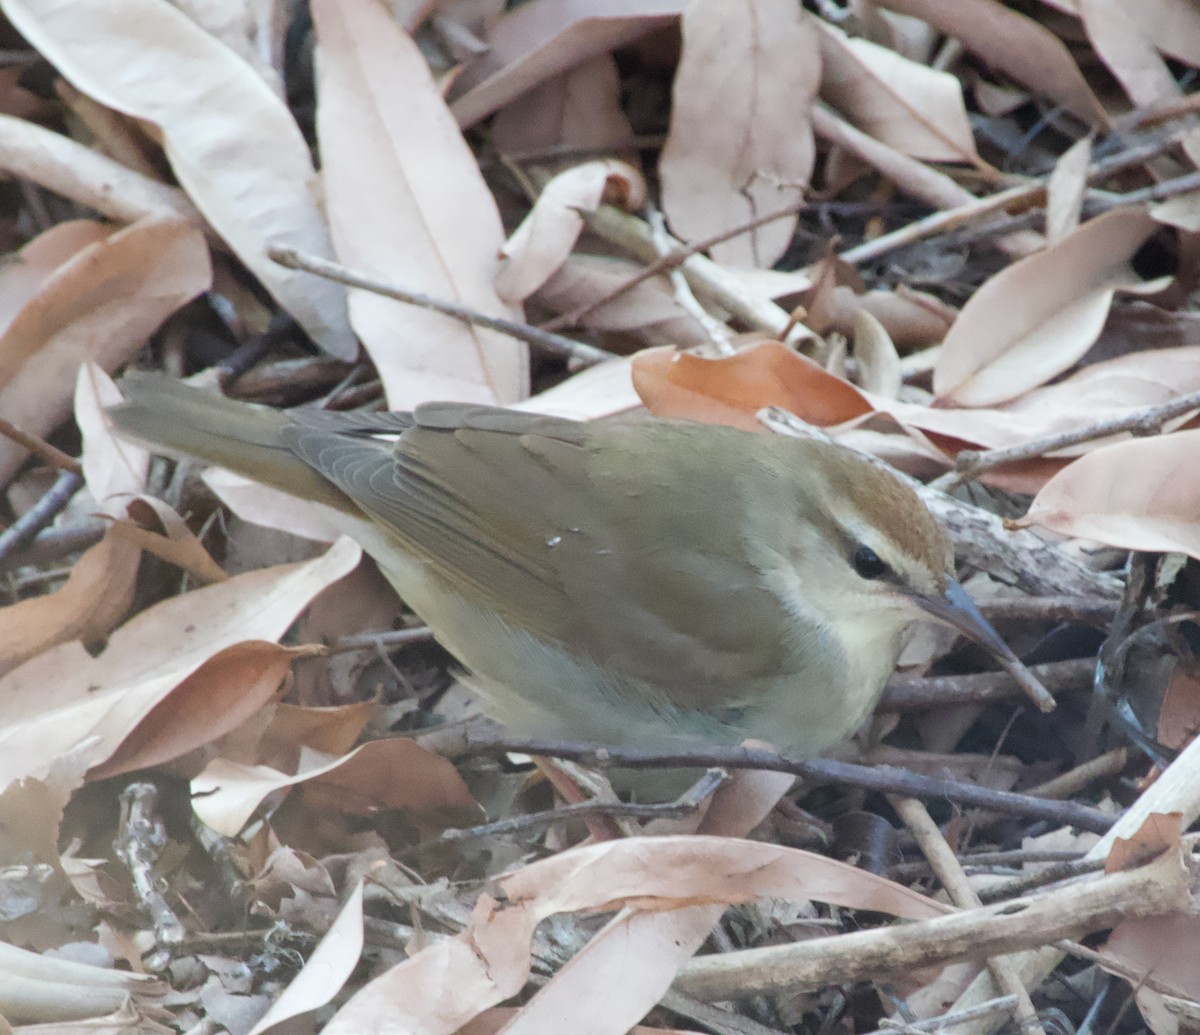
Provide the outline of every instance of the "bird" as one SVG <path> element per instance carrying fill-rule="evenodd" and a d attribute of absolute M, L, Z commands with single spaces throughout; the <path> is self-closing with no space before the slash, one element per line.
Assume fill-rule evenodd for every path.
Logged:
<path fill-rule="evenodd" d="M 646 416 L 591 422 L 469 403 L 432 402 L 401 412 L 351 413 L 302 408 L 284 411 L 232 400 L 161 375 L 134 371 L 121 380 L 125 401 L 107 410 L 116 431 L 171 455 L 191 456 L 333 509 L 340 527 L 366 550 L 398 593 L 463 668 L 483 711 L 518 737 L 569 740 L 646 751 L 679 751 L 758 739 L 798 758 L 818 755 L 846 738 L 871 714 L 915 624 L 932 617 L 980 643 L 1045 708 L 1054 702 L 984 618 L 954 575 L 951 540 L 913 488 L 890 471 L 836 443 L 756 433 L 720 425 Z"/>

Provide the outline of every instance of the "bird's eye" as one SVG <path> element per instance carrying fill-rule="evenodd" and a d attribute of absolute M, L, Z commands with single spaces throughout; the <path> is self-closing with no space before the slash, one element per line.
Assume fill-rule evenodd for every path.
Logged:
<path fill-rule="evenodd" d="M 889 572 L 888 566 L 873 549 L 865 545 L 859 545 L 855 550 L 851 559 L 851 563 L 856 573 L 861 577 L 868 580 L 875 580 L 881 578 Z"/>

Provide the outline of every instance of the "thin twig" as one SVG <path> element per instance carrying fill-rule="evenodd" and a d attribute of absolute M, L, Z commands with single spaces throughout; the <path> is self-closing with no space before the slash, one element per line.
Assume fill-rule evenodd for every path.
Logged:
<path fill-rule="evenodd" d="M 0 533 L 0 563 L 24 547 L 64 509 L 75 494 L 85 484 L 81 474 L 63 470 L 59 475 L 53 486 L 40 498 L 38 502 L 9 527 Z"/>
<path fill-rule="evenodd" d="M 427 625 L 404 629 L 353 634 L 340 637 L 329 649 L 329 653 L 334 654 L 360 650 L 393 649 L 415 643 L 428 642 L 434 639 L 434 633 Z"/>
<path fill-rule="evenodd" d="M 707 746 L 693 751 L 653 752 L 576 742 L 482 737 L 468 735 L 466 755 L 512 752 L 572 759 L 597 768 L 714 768 L 767 770 L 790 773 L 814 782 L 846 784 L 883 792 L 947 800 L 961 806 L 981 808 L 1006 814 L 1030 816 L 1095 832 L 1108 831 L 1115 819 L 1102 811 L 1070 802 L 1049 801 L 1011 792 L 998 791 L 955 780 L 931 778 L 891 766 L 870 767 L 827 759 L 798 760 L 774 751 L 736 747 Z"/>
<path fill-rule="evenodd" d="M 913 799 L 889 794 L 888 800 L 913 835 L 934 872 L 953 904 L 962 909 L 977 908 L 982 904 L 948 843 L 922 802 Z M 1017 974 L 1002 955 L 987 958 L 986 964 L 1001 994 L 1016 997 L 1015 1013 L 1027 1030 L 1044 1033 L 1028 993 Z"/>
<path fill-rule="evenodd" d="M 935 709 L 958 704 L 980 704 L 1011 699 L 1020 696 L 1022 691 L 1008 673 L 1000 671 L 948 676 L 893 676 L 888 682 L 877 709 L 886 712 Z M 1057 695 L 1068 690 L 1080 689 L 1090 686 L 1094 677 L 1096 662 L 1094 658 L 1084 658 L 1031 666 L 1032 670 L 1045 687 Z"/>
<path fill-rule="evenodd" d="M 699 302 L 692 291 L 687 279 L 680 269 L 676 267 L 671 269 L 668 275 L 673 288 L 677 304 L 699 324 L 718 354 L 729 357 L 737 353 L 732 342 L 733 335 L 727 325 L 713 317 Z M 673 250 L 672 240 L 666 229 L 665 221 L 660 211 L 651 207 L 648 213 L 647 221 L 651 228 L 653 240 L 661 255 L 671 254 Z"/>
<path fill-rule="evenodd" d="M 1009 995 L 998 997 L 966 1010 L 943 1014 L 932 1018 L 899 1024 L 892 1021 L 884 1021 L 885 1026 L 867 1035 L 896 1035 L 897 1031 L 916 1032 L 933 1032 L 963 1024 L 981 1017 L 1002 1013 L 1010 1014 L 1018 1001 L 1016 996 Z"/>
<path fill-rule="evenodd" d="M 1033 205 L 1043 203 L 1048 176 L 1026 184 L 1021 184 L 948 210 L 938 211 L 898 229 L 848 249 L 837 257 L 851 264 L 860 264 L 874 260 L 889 252 L 978 220 L 997 211 L 1020 205 Z M 1159 154 L 1178 139 L 1179 133 L 1173 133 L 1151 142 L 1130 148 L 1119 154 L 1094 162 L 1087 172 L 1087 183 L 1093 183 L 1131 167 L 1141 164 Z"/>
<path fill-rule="evenodd" d="M 402 302 L 435 311 L 472 325 L 484 327 L 507 335 L 548 353 L 570 359 L 587 366 L 597 365 L 615 357 L 612 353 L 576 340 L 544 331 L 526 324 L 488 315 L 468 307 L 434 298 L 426 294 L 407 290 L 355 271 L 336 263 L 289 248 L 272 246 L 268 248 L 268 256 L 277 263 L 288 268 L 306 271 L 328 279 Z"/>
<path fill-rule="evenodd" d="M 720 770 L 709 770 L 676 800 L 659 803 L 644 803 L 613 801 L 590 801 L 563 805 L 558 808 L 519 815 L 462 829 L 448 828 L 435 838 L 417 845 L 404 854 L 414 854 L 422 850 L 488 837 L 507 836 L 539 830 L 561 822 L 602 817 L 630 818 L 644 820 L 684 818 L 693 814 L 727 776 Z"/>
<path fill-rule="evenodd" d="M 76 459 L 56 448 L 39 437 L 24 431 L 6 419 L 0 417 L 0 434 L 8 438 L 24 448 L 47 464 L 57 469 L 77 474 L 82 474 L 82 467 Z"/>
<path fill-rule="evenodd" d="M 606 293 L 540 325 L 540 330 L 557 331 L 569 326 L 577 326 L 589 314 L 620 297 L 651 278 L 680 266 L 691 256 L 707 251 L 716 245 L 775 221 L 796 214 L 809 204 L 808 198 L 804 198 L 768 214 L 751 219 L 732 228 L 688 244 L 677 244 Z"/>
<path fill-rule="evenodd" d="M 1124 415 L 1002 449 L 962 451 L 956 456 L 955 470 L 930 484 L 945 491 L 961 482 L 1002 465 L 1037 458 L 1068 447 L 1126 432 L 1143 436 L 1158 432 L 1166 422 L 1200 408 L 1200 391 L 1193 391 L 1163 403 L 1133 411 Z"/>

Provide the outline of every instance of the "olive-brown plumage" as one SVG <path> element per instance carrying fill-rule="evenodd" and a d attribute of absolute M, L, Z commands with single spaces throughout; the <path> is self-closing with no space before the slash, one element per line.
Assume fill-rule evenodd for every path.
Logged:
<path fill-rule="evenodd" d="M 234 402 L 152 375 L 131 375 L 122 384 L 129 401 L 109 411 L 118 428 L 150 443 L 195 456 L 336 509 L 347 531 L 372 554 L 399 593 L 467 669 L 487 711 L 518 733 L 654 748 L 758 738 L 800 755 L 819 752 L 851 732 L 873 708 L 912 623 L 930 612 L 985 642 L 1008 666 L 1020 668 L 953 581 L 949 540 L 914 492 L 891 474 L 837 446 L 678 421 L 645 419 L 588 424 L 508 410 L 449 403 L 426 404 L 411 414 L 348 414 L 301 410 L 284 413 Z"/>

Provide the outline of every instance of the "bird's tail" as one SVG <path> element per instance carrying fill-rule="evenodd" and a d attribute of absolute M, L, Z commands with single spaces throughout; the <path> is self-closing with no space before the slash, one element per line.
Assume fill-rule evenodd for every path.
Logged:
<path fill-rule="evenodd" d="M 118 432 L 168 454 L 196 458 L 230 470 L 303 499 L 315 500 L 346 510 L 357 511 L 345 496 L 289 449 L 285 437 L 291 419 L 282 412 L 229 399 L 184 384 L 167 376 L 142 372 L 130 372 L 119 382 L 126 401 L 106 410 Z"/>

